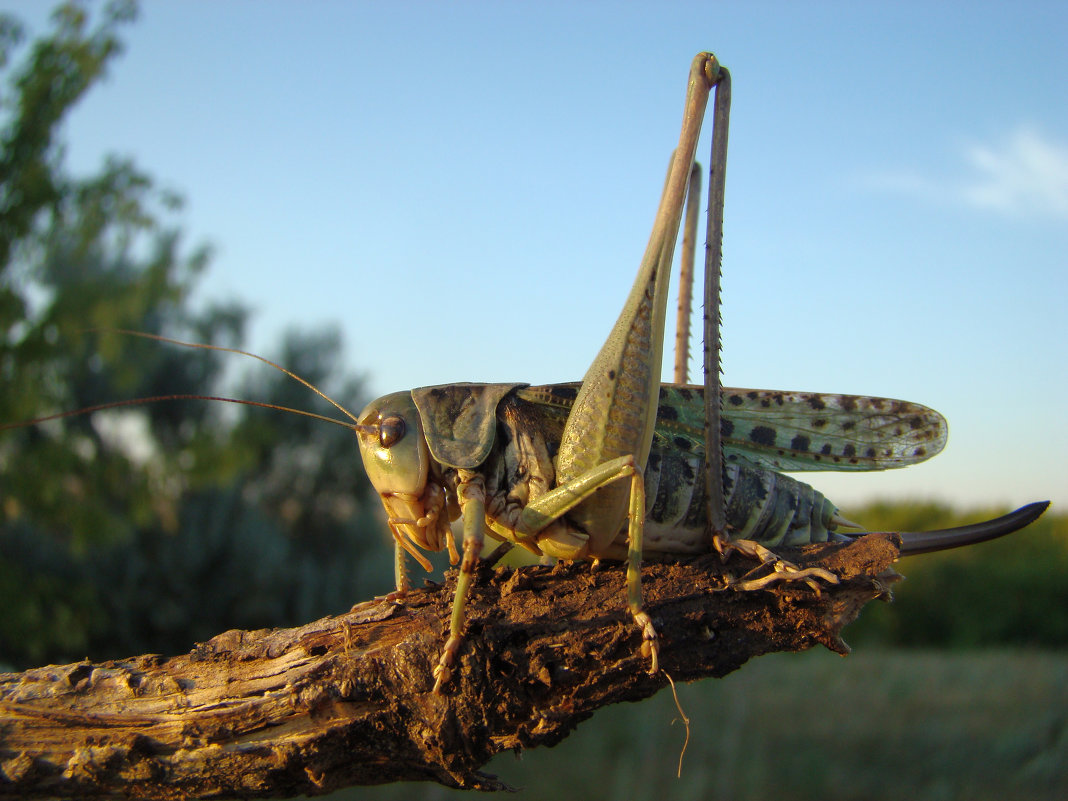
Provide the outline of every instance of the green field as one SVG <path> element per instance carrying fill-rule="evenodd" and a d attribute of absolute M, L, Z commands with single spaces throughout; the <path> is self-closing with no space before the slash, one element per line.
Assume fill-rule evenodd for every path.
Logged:
<path fill-rule="evenodd" d="M 520 790 L 519 798 L 584 799 L 774 799 L 780 801 L 799 799 L 991 800 L 1068 798 L 1068 651 L 943 651 L 861 649 L 844 659 L 826 651 L 764 656 L 725 678 L 679 687 L 680 700 L 691 721 L 691 738 L 679 779 L 675 775 L 684 732 L 669 691 L 644 702 L 605 709 L 556 748 L 500 755 L 486 768 Z M 336 797 L 415 801 L 462 796 L 434 785 L 408 784 L 344 791 Z"/>

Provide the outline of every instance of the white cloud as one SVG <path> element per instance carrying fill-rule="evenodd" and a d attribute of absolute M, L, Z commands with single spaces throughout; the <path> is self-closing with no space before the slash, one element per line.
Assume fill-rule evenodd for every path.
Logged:
<path fill-rule="evenodd" d="M 959 188 L 960 197 L 968 204 L 1014 214 L 1029 216 L 1052 216 L 1068 220 L 1068 149 L 1046 139 L 1039 132 L 1021 126 L 1006 141 L 996 146 L 972 145 L 966 149 L 965 158 L 976 175 Z"/>
<path fill-rule="evenodd" d="M 971 143 L 964 145 L 961 155 L 963 177 L 931 176 L 909 169 L 869 174 L 865 183 L 876 189 L 907 194 L 932 202 L 960 204 L 1018 217 L 1068 219 L 1068 148 L 1027 126 L 1020 126 L 1002 140 L 993 144 Z"/>

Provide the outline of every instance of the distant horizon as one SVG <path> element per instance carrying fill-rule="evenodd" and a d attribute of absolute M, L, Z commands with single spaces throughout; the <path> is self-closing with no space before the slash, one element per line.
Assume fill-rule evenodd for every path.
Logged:
<path fill-rule="evenodd" d="M 348 368 L 367 377 L 371 394 L 452 381 L 560 382 L 580 379 L 617 315 L 648 237 L 668 155 L 677 139 L 687 67 L 695 52 L 711 48 L 732 72 L 734 88 L 725 221 L 723 328 L 725 385 L 900 397 L 934 407 L 950 420 L 946 452 L 921 465 L 883 474 L 806 474 L 803 478 L 844 508 L 880 499 L 936 497 L 961 508 L 1068 503 L 1068 426 L 1059 407 L 1068 390 L 1068 110 L 1060 77 L 1068 72 L 1068 8 L 1056 3 L 964 4 L 869 6 L 770 3 L 709 13 L 705 5 L 512 5 L 216 3 L 144 3 L 139 19 L 121 32 L 127 48 L 63 126 L 67 167 L 78 175 L 98 170 L 106 154 L 126 155 L 188 202 L 180 218 L 188 246 L 208 241 L 216 253 L 197 294 L 200 300 L 238 298 L 255 309 L 245 347 L 269 357 L 287 327 L 338 323 L 344 333 Z M 49 3 L 0 2 L 27 24 L 27 41 L 45 30 Z M 691 343 L 691 376 L 699 375 L 700 344 Z"/>

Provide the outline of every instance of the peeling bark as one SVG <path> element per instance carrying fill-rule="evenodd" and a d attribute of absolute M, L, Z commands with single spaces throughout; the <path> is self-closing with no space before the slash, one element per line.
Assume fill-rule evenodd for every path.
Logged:
<path fill-rule="evenodd" d="M 359 604 L 349 613 L 290 629 L 225 632 L 175 658 L 145 655 L 124 660 L 42 667 L 19 674 L 0 674 L 0 798 L 57 796 L 174 799 L 192 797 L 284 797 L 321 794 L 351 785 L 422 779 L 470 789 L 499 789 L 503 783 L 477 769 L 499 751 L 556 744 L 603 705 L 646 698 L 666 685 L 665 675 L 648 676 L 648 660 L 639 653 L 640 634 L 626 610 L 623 566 L 560 565 L 507 570 L 480 569 L 467 606 L 467 635 L 452 679 L 442 696 L 431 695 L 432 672 L 447 630 L 455 573 L 441 586 L 413 592 L 402 607 L 382 600 Z M 752 592 L 723 591 L 724 577 L 752 566 L 735 556 L 725 567 L 715 555 L 642 567 L 646 605 L 661 635 L 661 665 L 677 682 L 730 673 L 755 656 L 774 651 L 800 651 L 819 644 L 846 654 L 840 632 L 870 599 L 886 595 L 899 545 L 895 535 L 870 535 L 852 543 L 811 546 L 785 555 L 803 567 L 825 567 L 842 580 L 817 596 L 805 587 L 788 585 Z"/>

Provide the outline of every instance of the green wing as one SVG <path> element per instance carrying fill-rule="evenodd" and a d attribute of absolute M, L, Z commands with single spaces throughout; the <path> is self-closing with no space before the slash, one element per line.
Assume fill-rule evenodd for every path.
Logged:
<path fill-rule="evenodd" d="M 902 467 L 924 461 L 944 449 L 949 427 L 940 413 L 920 404 L 881 397 L 736 389 L 726 389 L 723 393 L 722 425 L 725 431 L 725 450 L 733 450 L 774 469 L 786 471 L 831 470 L 878 470 Z"/>
<path fill-rule="evenodd" d="M 841 471 L 871 471 L 902 467 L 921 462 L 943 450 L 949 430 L 943 415 L 927 407 L 911 402 L 866 396 L 723 388 L 721 422 L 726 460 L 744 459 L 758 466 L 789 472 L 828 470 Z M 703 450 L 704 405 L 703 387 L 662 384 L 657 419 L 656 446 Z M 520 389 L 519 395 L 548 409 L 557 408 L 565 415 L 578 384 L 562 384 Z"/>

